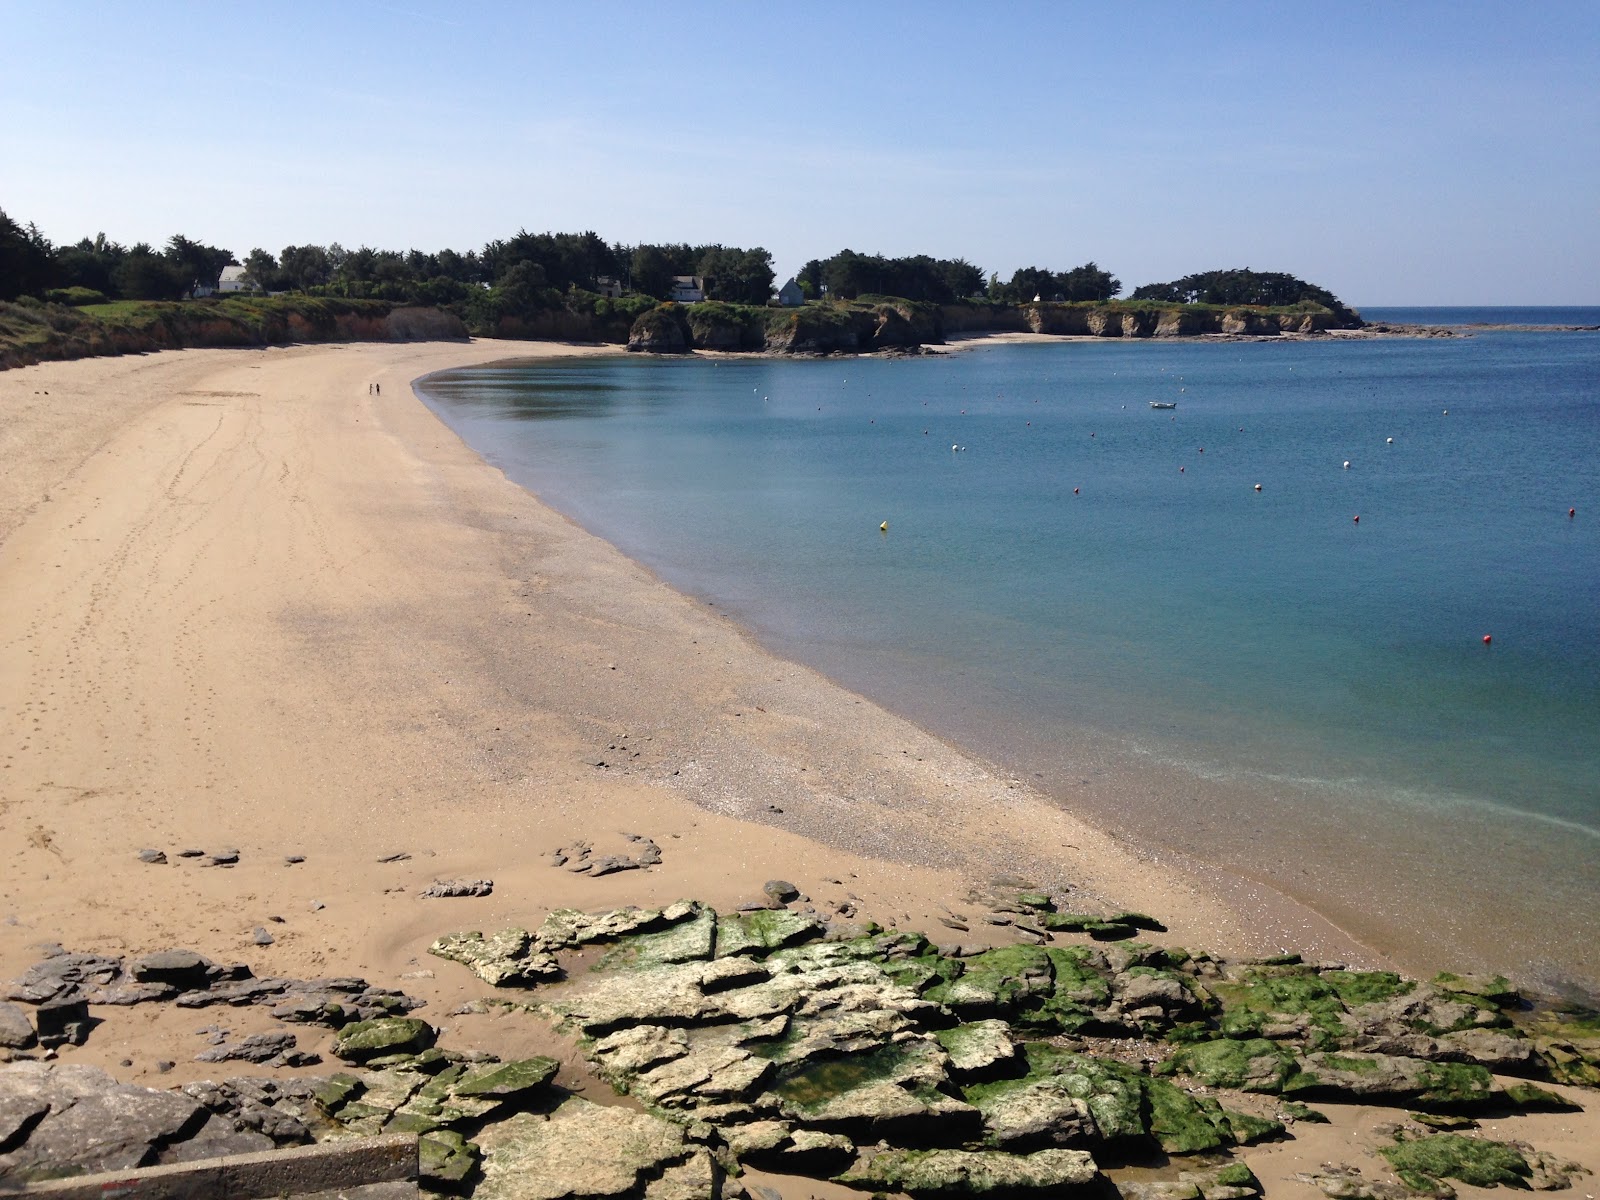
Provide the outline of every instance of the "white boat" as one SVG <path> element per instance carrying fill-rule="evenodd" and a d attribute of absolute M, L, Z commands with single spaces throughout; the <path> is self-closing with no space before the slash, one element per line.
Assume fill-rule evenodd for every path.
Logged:
<path fill-rule="evenodd" d="M 1151 401 L 1149 406 L 1153 409 L 1174 409 L 1178 406 L 1176 402 L 1165 402 Z"/>

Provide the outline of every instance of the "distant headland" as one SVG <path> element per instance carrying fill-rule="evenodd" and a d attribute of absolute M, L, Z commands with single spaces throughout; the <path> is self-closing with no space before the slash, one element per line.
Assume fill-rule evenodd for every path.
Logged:
<path fill-rule="evenodd" d="M 230 251 L 175 234 L 160 251 L 143 242 L 127 248 L 101 234 L 61 247 L 0 213 L 0 366 L 168 348 L 483 337 L 621 344 L 634 351 L 673 354 L 701 351 L 785 354 L 916 353 L 956 336 L 1001 333 L 1124 338 L 1321 336 L 1364 332 L 1363 318 L 1328 290 L 1290 274 L 1239 269 L 1208 271 L 1124 291 L 1121 281 L 1092 261 L 1065 271 L 1026 266 L 1005 280 L 962 259 L 865 255 L 849 250 L 811 261 L 779 288 L 768 250 L 710 245 L 608 243 L 594 233 L 520 233 L 477 250 L 427 253 L 309 245 L 286 247 L 277 255 L 255 247 L 241 261 Z M 1384 327 L 1384 333 L 1442 332 Z"/>

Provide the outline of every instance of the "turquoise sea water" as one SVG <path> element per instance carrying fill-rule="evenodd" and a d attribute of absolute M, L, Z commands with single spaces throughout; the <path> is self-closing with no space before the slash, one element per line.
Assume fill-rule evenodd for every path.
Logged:
<path fill-rule="evenodd" d="M 1600 988 L 1600 335 L 1485 332 L 1469 339 L 1348 342 L 997 344 L 939 358 L 781 361 L 592 359 L 450 372 L 425 381 L 424 397 L 467 442 L 512 477 L 687 592 L 715 601 L 772 646 L 1030 778 L 1066 802 L 1156 847 L 1216 862 L 1309 902 L 1374 944 L 1419 965 L 1491 965 L 1551 984 Z"/>

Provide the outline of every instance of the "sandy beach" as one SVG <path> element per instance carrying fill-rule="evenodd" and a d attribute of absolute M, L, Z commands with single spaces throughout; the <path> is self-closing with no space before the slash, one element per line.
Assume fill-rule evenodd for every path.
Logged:
<path fill-rule="evenodd" d="M 1235 955 L 1298 950 L 1363 966 L 1390 966 L 1316 913 L 1256 886 L 1207 871 L 1181 873 L 1116 834 L 1073 818 L 1034 790 L 808 670 L 771 655 L 714 609 L 678 593 L 481 462 L 413 396 L 411 381 L 449 366 L 616 350 L 538 343 L 480 342 L 173 352 L 0 371 L 0 839 L 0 978 L 18 977 L 48 943 L 115 954 L 183 946 L 272 975 L 354 974 L 406 987 L 436 1020 L 483 985 L 425 950 L 442 932 L 535 924 L 549 908 L 658 904 L 689 895 L 721 907 L 759 898 L 765 880 L 790 879 L 820 908 L 847 905 L 878 922 L 925 930 L 975 915 L 972 892 L 1000 873 L 1073 890 L 1087 909 L 1137 908 L 1168 922 L 1161 941 Z M 156 1087 L 216 1074 L 196 1061 L 195 1016 L 128 1009 L 67 1056 Z M 1245 1155 L 1274 1195 L 1321 1194 L 1289 1178 L 1308 1161 L 1355 1160 L 1375 1110 L 1347 1108 L 1328 1127 Z M 1523 1117 L 1503 1131 L 1600 1168 L 1600 1121 L 1589 1113 Z M 655 840 L 662 864 L 594 879 L 552 866 L 551 852 L 587 841 L 597 854 L 626 853 L 628 833 Z M 432 881 L 493 879 L 484 898 L 419 899 Z M 239 851 L 237 866 L 204 867 L 184 850 Z M 961 940 L 1005 942 L 1008 931 L 971 921 Z M 492 1021 L 479 1017 L 461 1036 L 493 1041 Z M 141 862 L 143 849 L 164 850 L 166 864 Z"/>

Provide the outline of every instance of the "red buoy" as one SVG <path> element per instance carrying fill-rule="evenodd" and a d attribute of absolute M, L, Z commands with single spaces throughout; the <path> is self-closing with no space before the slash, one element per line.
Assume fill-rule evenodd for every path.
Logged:
<path fill-rule="evenodd" d="M 1571 507 L 1573 508 L 1569 508 L 1568 516 L 1571 518 L 1575 517 L 1575 507 Z"/>
<path fill-rule="evenodd" d="M 1483 644 L 1487 645 L 1491 644 L 1492 640 L 1491 635 L 1485 634 L 1482 638 Z"/>
<path fill-rule="evenodd" d="M 1184 473 L 1186 469 L 1185 467 L 1181 466 L 1180 467 L 1180 473 Z"/>
<path fill-rule="evenodd" d="M 1360 518 L 1358 514 L 1353 517 L 1353 523 L 1359 524 Z"/>
<path fill-rule="evenodd" d="M 1073 490 L 1075 495 L 1080 494 L 1080 489 L 1075 486 Z"/>

